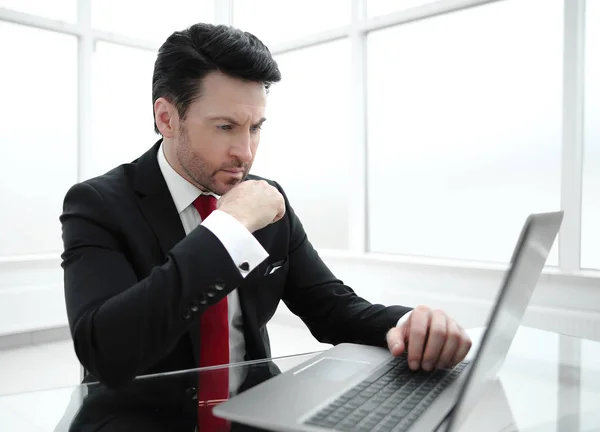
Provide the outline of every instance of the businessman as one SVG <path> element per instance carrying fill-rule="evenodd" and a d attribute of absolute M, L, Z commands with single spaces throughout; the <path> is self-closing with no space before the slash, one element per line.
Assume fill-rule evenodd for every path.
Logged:
<path fill-rule="evenodd" d="M 300 317 L 318 341 L 328 343 L 352 342 L 387 347 L 396 356 L 407 350 L 410 368 L 430 370 L 454 365 L 465 357 L 472 343 L 462 328 L 444 312 L 424 307 L 386 306 L 369 303 L 334 276 L 317 254 L 279 183 L 249 174 L 259 145 L 261 129 L 265 123 L 269 87 L 282 79 L 278 66 L 267 48 L 255 36 L 230 27 L 199 24 L 171 35 L 158 51 L 152 82 L 154 128 L 161 138 L 140 158 L 100 176 L 75 185 L 66 194 L 61 218 L 64 245 L 63 262 L 66 304 L 76 354 L 88 373 L 86 381 L 98 380 L 114 392 L 137 376 L 270 357 L 270 348 L 266 326 L 281 301 Z M 244 377 L 220 376 L 200 386 L 193 398 L 220 400 L 235 392 Z M 199 412 L 198 424 L 207 425 L 203 430 L 218 430 L 221 426 Z M 298 127 L 310 140 L 307 119 L 298 119 Z M 113 119 L 126 124 L 127 119 Z"/>

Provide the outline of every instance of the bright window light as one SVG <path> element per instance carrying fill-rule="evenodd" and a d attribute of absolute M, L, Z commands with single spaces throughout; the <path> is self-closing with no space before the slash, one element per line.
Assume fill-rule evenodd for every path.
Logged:
<path fill-rule="evenodd" d="M 152 90 L 152 75 L 156 54 L 149 51 L 145 51 L 107 43 L 98 43 L 93 57 L 92 108 L 92 145 L 89 152 L 91 172 L 83 173 L 85 177 L 102 174 L 120 164 L 132 161 L 152 146 L 160 137 L 154 133 L 153 125 Z"/>
<path fill-rule="evenodd" d="M 350 195 L 348 183 L 352 181 L 352 175 L 349 169 L 350 159 L 350 49 L 348 40 L 344 39 L 310 48 L 284 54 L 276 57 L 282 74 L 282 81 L 273 86 L 268 97 L 267 112 L 253 173 L 279 181 L 289 197 L 292 206 L 301 219 L 311 241 L 316 247 L 346 249 L 348 244 L 348 212 Z"/>
<path fill-rule="evenodd" d="M 145 0 L 92 0 L 92 24 L 94 28 L 135 38 L 142 39 L 162 44 L 167 37 L 175 31 L 181 30 L 193 24 L 200 22 L 214 23 L 214 0 L 171 0 L 168 4 L 164 2 L 149 2 Z"/>
<path fill-rule="evenodd" d="M 509 261 L 520 230 L 529 213 L 560 210 L 562 91 L 563 2 L 559 0 L 519 0 L 499 2 L 375 32 L 368 37 L 368 198 L 370 249 L 375 252 L 496 262 Z M 556 265 L 558 256 L 556 241 L 547 264 Z"/>
<path fill-rule="evenodd" d="M 233 25 L 241 29 L 252 33 L 260 39 L 270 48 L 282 43 L 299 38 L 349 24 L 351 17 L 351 1 L 345 0 L 307 0 L 299 2 L 283 2 L 279 0 L 234 0 L 234 14 Z"/>
<path fill-rule="evenodd" d="M 77 19 L 77 0 L 0 0 L 0 7 L 10 9 L 29 14 L 66 22 L 75 22 Z"/>
<path fill-rule="evenodd" d="M 0 130 L 0 194 L 2 201 L 0 216 L 0 224 L 3 228 L 0 244 L 0 257 L 7 256 L 51 253 L 62 250 L 61 234 L 58 216 L 62 210 L 62 201 L 68 188 L 77 181 L 77 41 L 75 37 L 4 22 L 0 22 L 0 41 L 19 41 L 15 43 L 1 44 L 2 64 L 2 78 L 0 82 L 0 93 L 4 102 L 0 105 L 0 119 L 3 119 Z"/>
<path fill-rule="evenodd" d="M 375 16 L 388 14 L 432 3 L 437 0 L 366 0 L 368 16 Z"/>
<path fill-rule="evenodd" d="M 587 0 L 586 5 L 585 97 L 584 138 L 585 143 L 583 165 L 582 213 L 581 264 L 582 268 L 589 268 L 600 269 L 600 120 L 600 68 L 600 29 L 597 25 L 600 21 L 600 0 Z"/>

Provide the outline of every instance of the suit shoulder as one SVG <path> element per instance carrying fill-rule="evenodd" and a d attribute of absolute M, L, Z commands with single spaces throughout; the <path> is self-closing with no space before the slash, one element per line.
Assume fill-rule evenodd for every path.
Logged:
<path fill-rule="evenodd" d="M 121 196 L 128 191 L 133 191 L 132 184 L 132 175 L 131 177 L 132 164 L 125 164 L 114 168 L 106 173 L 85 180 L 77 183 L 72 186 L 67 194 L 76 191 L 85 191 L 92 192 L 103 197 L 103 199 L 109 199 L 113 197 Z"/>

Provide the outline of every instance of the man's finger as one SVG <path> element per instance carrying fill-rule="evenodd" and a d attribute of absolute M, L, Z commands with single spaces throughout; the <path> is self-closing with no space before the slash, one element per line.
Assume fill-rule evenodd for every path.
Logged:
<path fill-rule="evenodd" d="M 461 362 L 466 356 L 471 348 L 472 342 L 470 338 L 462 327 L 458 326 L 461 334 L 460 339 L 459 346 L 457 350 L 450 363 L 451 366 L 454 366 Z"/>
<path fill-rule="evenodd" d="M 399 356 L 403 354 L 405 349 L 405 326 L 399 327 L 401 328 L 396 327 L 389 330 L 386 336 L 388 347 L 393 356 Z"/>
<path fill-rule="evenodd" d="M 412 312 L 408 324 L 408 358 L 409 366 L 412 370 L 416 370 L 420 367 L 428 331 L 431 320 L 431 313 L 429 308 L 423 307 L 417 307 Z"/>
<path fill-rule="evenodd" d="M 431 312 L 431 323 L 430 325 L 422 361 L 422 368 L 427 371 L 431 371 L 437 363 L 443 348 L 445 344 L 447 331 L 447 321 L 445 313 L 439 310 Z"/>
<path fill-rule="evenodd" d="M 447 319 L 447 332 L 445 341 L 444 346 L 438 360 L 436 367 L 440 369 L 450 366 L 452 361 L 458 350 L 461 342 L 461 338 L 462 334 L 456 322 L 451 319 Z"/>

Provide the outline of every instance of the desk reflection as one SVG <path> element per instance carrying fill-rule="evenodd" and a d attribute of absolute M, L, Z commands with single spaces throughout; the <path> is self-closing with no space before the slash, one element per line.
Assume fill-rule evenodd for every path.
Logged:
<path fill-rule="evenodd" d="M 551 332 L 521 327 L 518 332 L 497 378 L 486 390 L 459 430 L 466 432 L 498 431 L 535 432 L 600 432 L 600 342 L 575 338 Z M 109 389 L 97 383 L 0 397 L 0 430 L 47 432 L 135 430 L 158 431 L 170 430 L 193 432 L 196 428 L 198 402 L 192 387 L 197 385 L 199 375 L 208 371 L 194 370 L 140 378 L 120 389 Z M 315 352 L 301 355 L 234 366 L 247 369 L 245 388 L 249 388 L 313 357 Z M 233 431 L 254 431 L 258 430 L 242 425 L 234 425 Z M 474 338 L 477 334 L 477 329 L 469 332 Z"/>

